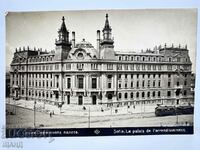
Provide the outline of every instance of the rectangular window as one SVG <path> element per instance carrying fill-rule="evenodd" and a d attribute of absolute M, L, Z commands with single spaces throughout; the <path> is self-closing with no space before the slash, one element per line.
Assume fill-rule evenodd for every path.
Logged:
<path fill-rule="evenodd" d="M 83 89 L 84 82 L 83 77 L 78 77 L 78 88 Z"/>
<path fill-rule="evenodd" d="M 133 88 L 133 82 L 131 82 L 131 88 Z"/>
<path fill-rule="evenodd" d="M 71 65 L 72 64 L 68 63 L 66 65 L 66 70 L 71 70 Z"/>
<path fill-rule="evenodd" d="M 113 70 L 113 64 L 107 64 L 107 70 Z"/>
<path fill-rule="evenodd" d="M 97 79 L 96 78 L 92 78 L 92 88 L 95 89 L 97 88 Z"/>
<path fill-rule="evenodd" d="M 111 83 L 108 83 L 108 88 L 111 88 Z"/>
<path fill-rule="evenodd" d="M 118 79 L 121 79 L 121 74 L 119 74 L 118 77 Z"/>
<path fill-rule="evenodd" d="M 125 83 L 125 88 L 127 88 L 127 83 Z"/>
<path fill-rule="evenodd" d="M 172 65 L 167 65 L 167 70 L 172 70 Z"/>
<path fill-rule="evenodd" d="M 97 70 L 98 68 L 98 64 L 91 64 L 91 70 Z"/>
<path fill-rule="evenodd" d="M 146 69 L 145 65 L 142 65 L 142 70 L 145 70 Z"/>
<path fill-rule="evenodd" d="M 117 68 L 118 70 L 122 70 L 122 65 L 120 64 L 118 64 Z"/>
<path fill-rule="evenodd" d="M 133 79 L 133 74 L 131 74 L 131 79 Z"/>
<path fill-rule="evenodd" d="M 151 70 L 151 65 L 149 65 L 147 66 L 148 70 Z"/>
<path fill-rule="evenodd" d="M 126 65 L 128 64 L 124 65 L 124 69 L 127 70 L 128 70 L 128 65 Z"/>
<path fill-rule="evenodd" d="M 150 80 L 148 80 L 148 87 L 150 87 Z"/>
<path fill-rule="evenodd" d="M 156 65 L 153 65 L 153 70 L 156 70 Z"/>
<path fill-rule="evenodd" d="M 153 82 L 153 86 L 154 88 L 156 84 L 154 80 Z"/>
<path fill-rule="evenodd" d="M 136 65 L 136 69 L 139 70 L 140 70 L 140 65 Z"/>
<path fill-rule="evenodd" d="M 158 65 L 158 70 L 161 70 L 161 65 Z"/>
<path fill-rule="evenodd" d="M 118 87 L 121 88 L 121 83 L 119 83 Z"/>
<path fill-rule="evenodd" d="M 171 82 L 168 82 L 168 87 L 170 87 L 171 86 Z"/>
<path fill-rule="evenodd" d="M 59 77 L 60 76 L 56 75 L 56 87 L 59 88 Z"/>
<path fill-rule="evenodd" d="M 167 96 L 170 97 L 171 95 L 171 91 L 167 91 Z"/>
<path fill-rule="evenodd" d="M 187 80 L 185 80 L 184 83 L 185 87 L 187 84 Z"/>
<path fill-rule="evenodd" d="M 67 87 L 68 89 L 71 88 L 71 78 L 67 78 Z"/>
<path fill-rule="evenodd" d="M 79 70 L 83 70 L 84 64 L 78 63 L 77 66 L 78 71 Z"/>
<path fill-rule="evenodd" d="M 50 66 L 50 70 L 53 70 L 53 66 L 51 64 Z"/>
<path fill-rule="evenodd" d="M 145 81 L 142 82 L 142 87 L 144 88 L 145 85 Z"/>
<path fill-rule="evenodd" d="M 125 79 L 127 79 L 128 75 L 126 73 L 125 75 Z"/>
<path fill-rule="evenodd" d="M 59 64 L 55 64 L 55 70 L 58 70 L 59 68 Z M 44 71 L 44 67 L 43 65 L 43 69 Z"/>
<path fill-rule="evenodd" d="M 130 66 L 131 70 L 134 70 L 134 64 L 130 64 L 132 65 Z"/>
<path fill-rule="evenodd" d="M 137 81 L 137 88 L 139 88 L 139 81 Z"/>

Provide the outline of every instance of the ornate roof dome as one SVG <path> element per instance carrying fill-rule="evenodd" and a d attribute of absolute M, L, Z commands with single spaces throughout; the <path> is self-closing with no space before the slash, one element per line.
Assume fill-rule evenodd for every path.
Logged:
<path fill-rule="evenodd" d="M 85 40 L 84 38 L 82 41 L 76 44 L 75 48 L 94 48 L 90 42 L 86 41 Z"/>
<path fill-rule="evenodd" d="M 70 53 L 72 57 L 74 56 L 79 59 L 81 58 L 82 59 L 97 59 L 98 57 L 98 53 L 97 51 L 92 44 L 84 39 L 82 41 L 77 43 L 74 48 L 70 51 Z"/>

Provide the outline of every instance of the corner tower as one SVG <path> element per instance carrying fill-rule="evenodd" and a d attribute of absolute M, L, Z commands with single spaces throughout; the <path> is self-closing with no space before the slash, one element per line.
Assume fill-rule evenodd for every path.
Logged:
<path fill-rule="evenodd" d="M 69 41 L 69 33 L 67 29 L 65 23 L 65 19 L 63 15 L 62 20 L 61 28 L 58 31 L 58 39 L 55 40 L 56 49 L 55 58 L 56 60 L 60 60 L 67 59 L 68 54 L 71 48 L 71 43 Z"/>
<path fill-rule="evenodd" d="M 103 33 L 103 38 L 101 42 L 100 43 L 100 59 L 108 59 L 110 60 L 115 59 L 114 46 L 114 40 L 112 36 L 112 30 L 109 24 L 108 15 L 107 13 L 106 16 L 105 25 L 102 31 Z"/>

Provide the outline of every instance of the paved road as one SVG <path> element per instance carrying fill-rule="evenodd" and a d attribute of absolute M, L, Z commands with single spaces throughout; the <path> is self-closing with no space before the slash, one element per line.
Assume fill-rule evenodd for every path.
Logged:
<path fill-rule="evenodd" d="M 90 126 L 91 127 L 131 127 L 164 126 L 172 126 L 176 125 L 177 120 L 177 116 L 155 117 L 154 113 L 138 114 L 114 115 L 116 116 L 95 116 L 97 117 L 92 116 L 89 120 L 89 115 L 87 114 L 84 116 L 59 115 L 53 115 L 51 118 L 49 114 L 40 112 L 36 112 L 36 126 L 38 126 L 42 124 L 46 128 L 86 128 Z M 33 110 L 28 109 L 16 106 L 16 115 L 7 115 L 6 118 L 6 122 L 7 128 L 23 128 L 34 127 L 34 114 Z M 179 115 L 178 117 L 178 121 L 179 125 L 184 125 L 189 124 L 193 124 L 193 115 Z M 13 106 L 9 105 L 7 105 L 7 109 L 8 113 L 13 111 Z M 89 125 L 89 121 L 90 119 L 90 123 Z"/>

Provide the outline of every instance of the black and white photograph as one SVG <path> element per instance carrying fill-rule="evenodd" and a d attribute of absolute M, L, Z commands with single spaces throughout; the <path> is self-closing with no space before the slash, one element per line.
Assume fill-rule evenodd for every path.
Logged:
<path fill-rule="evenodd" d="M 14 129 L 29 129 L 24 131 L 28 132 L 33 129 L 44 131 L 61 131 L 60 136 L 120 135 L 168 134 L 193 134 L 195 101 L 195 90 L 197 35 L 197 9 L 119 9 L 111 10 L 83 10 L 16 12 L 8 12 L 5 17 L 6 27 L 6 110 L 6 127 L 11 135 L 6 135 L 12 138 Z"/>

